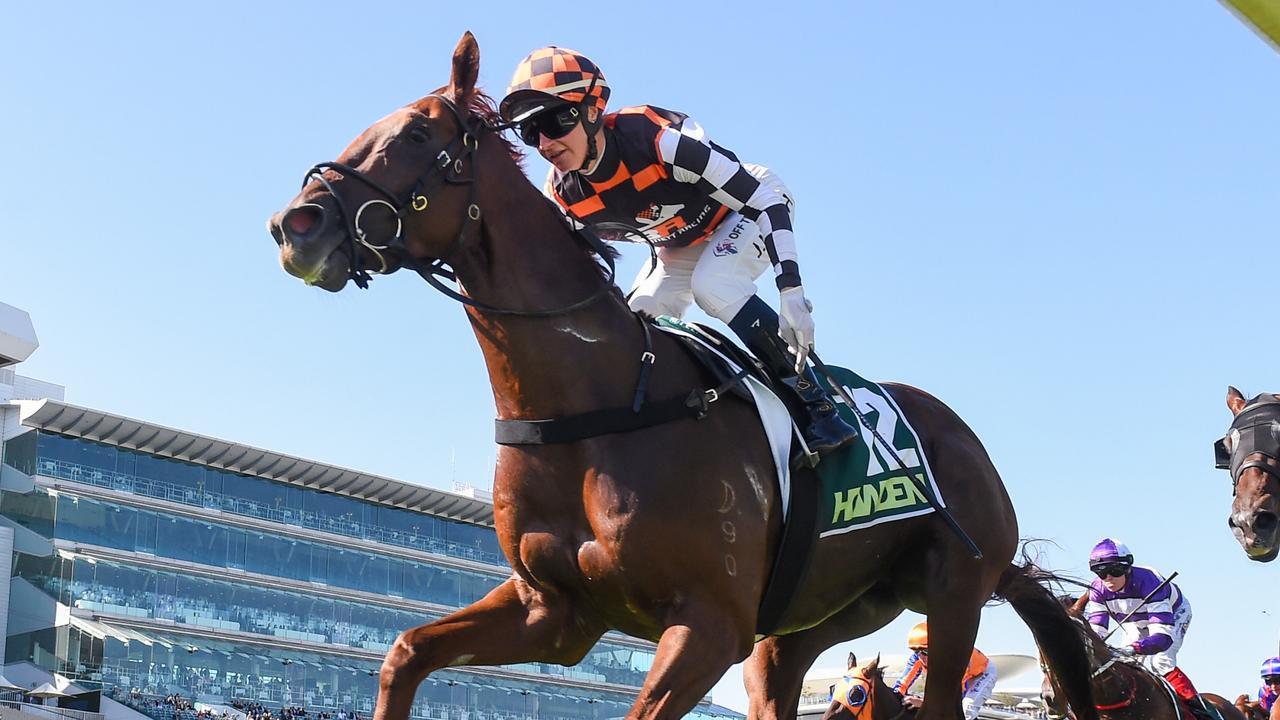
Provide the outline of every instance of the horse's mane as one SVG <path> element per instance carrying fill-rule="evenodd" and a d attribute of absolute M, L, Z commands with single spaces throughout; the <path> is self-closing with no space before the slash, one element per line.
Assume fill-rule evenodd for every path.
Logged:
<path fill-rule="evenodd" d="M 485 127 L 492 130 L 503 123 L 497 104 L 493 98 L 477 87 L 465 97 L 465 104 L 458 109 L 464 111 L 464 115 L 471 115 L 481 119 Z M 494 130 L 494 137 L 501 142 L 513 160 L 523 171 L 525 154 L 521 146 L 512 141 L 501 130 Z M 448 92 L 448 88 L 443 88 L 432 94 L 453 94 Z"/>
<path fill-rule="evenodd" d="M 501 143 L 517 166 L 524 172 L 525 153 L 520 145 L 511 140 L 503 131 L 495 129 L 504 122 L 500 115 L 497 104 L 492 97 L 477 87 L 465 97 L 465 105 L 461 109 L 467 113 L 481 119 L 486 128 L 493 130 L 493 137 Z M 597 255 L 596 250 L 579 233 L 573 232 L 575 243 L 586 252 Z M 620 256 L 620 252 L 609 244 L 601 244 L 610 257 L 615 259 Z M 435 94 L 448 93 L 448 87 L 437 90 Z M 607 269 L 602 264 L 600 269 L 602 274 L 607 274 Z"/>
<path fill-rule="evenodd" d="M 1031 554 L 1030 540 L 1022 548 L 1022 556 L 1027 575 L 1040 585 L 1055 585 L 1060 588 L 1064 585 L 1083 587 L 1090 587 L 1090 585 L 1070 576 L 1045 569 L 1037 564 Z M 1082 596 L 1059 592 L 1056 597 L 1065 610 L 1082 642 L 1088 648 L 1096 648 L 1095 643 L 1103 643 L 1083 614 L 1076 614 L 1074 611 Z"/>

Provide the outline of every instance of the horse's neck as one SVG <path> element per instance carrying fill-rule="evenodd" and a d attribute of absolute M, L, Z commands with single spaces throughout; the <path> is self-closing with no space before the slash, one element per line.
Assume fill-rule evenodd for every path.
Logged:
<path fill-rule="evenodd" d="M 486 361 L 500 418 L 537 418 L 562 416 L 601 408 L 604 401 L 623 404 L 619 374 L 632 386 L 636 376 L 622 368 L 640 369 L 641 331 L 634 317 L 612 291 L 574 312 L 546 317 L 524 317 L 467 310 Z M 484 209 L 483 237 L 454 268 L 468 295 L 483 303 L 503 308 L 542 309 L 568 306 L 598 292 L 602 280 L 596 263 L 579 245 L 549 202 L 528 182 L 514 162 L 491 156 L 500 149 L 492 147 L 481 171 L 476 202 Z"/>
<path fill-rule="evenodd" d="M 902 704 L 902 699 L 884 680 L 882 675 L 878 675 L 873 681 L 873 690 L 876 694 L 875 700 L 878 718 L 873 720 L 900 720 L 914 716 Z"/>

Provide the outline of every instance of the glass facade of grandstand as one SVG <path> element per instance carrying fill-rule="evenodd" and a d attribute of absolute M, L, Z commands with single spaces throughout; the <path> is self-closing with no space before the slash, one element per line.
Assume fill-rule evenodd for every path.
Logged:
<path fill-rule="evenodd" d="M 119 697 L 180 695 L 208 703 L 242 702 L 371 713 L 377 690 L 377 672 L 383 655 L 400 631 L 440 617 L 481 597 L 510 575 L 492 528 L 34 429 L 4 441 L 3 463 L 35 479 L 31 492 L 0 491 L 0 515 L 53 543 L 50 555 L 15 554 L 12 579 L 70 609 L 68 622 L 8 637 L 5 662 L 27 661 Z M 624 715 L 654 658 L 653 645 L 610 634 L 574 668 L 532 663 L 494 668 L 455 668 L 433 674 L 418 691 L 412 717 L 486 720 L 538 718 L 610 718 Z M 695 716 L 723 715 L 704 702 Z"/>

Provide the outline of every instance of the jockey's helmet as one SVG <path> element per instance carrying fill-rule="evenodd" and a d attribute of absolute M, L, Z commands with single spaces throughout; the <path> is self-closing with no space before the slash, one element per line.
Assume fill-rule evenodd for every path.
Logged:
<path fill-rule="evenodd" d="M 1260 670 L 1260 677 L 1264 679 L 1271 677 L 1280 676 L 1280 656 L 1276 657 L 1272 657 L 1264 661 Z"/>
<path fill-rule="evenodd" d="M 908 635 L 907 644 L 908 648 L 914 651 L 927 650 L 928 646 L 928 635 L 927 622 L 920 622 L 911 628 Z"/>
<path fill-rule="evenodd" d="M 593 107 L 602 116 L 610 94 L 610 89 L 602 72 L 589 58 L 571 49 L 550 46 L 533 51 L 518 64 L 498 109 L 505 122 L 520 122 L 544 111 L 568 104 L 580 107 L 586 120 L 586 109 Z"/>
<path fill-rule="evenodd" d="M 1134 561 L 1134 557 L 1125 544 L 1118 540 L 1111 538 L 1104 538 L 1093 547 L 1089 559 L 1089 566 L 1092 571 L 1111 566 L 1121 565 L 1131 567 Z"/>

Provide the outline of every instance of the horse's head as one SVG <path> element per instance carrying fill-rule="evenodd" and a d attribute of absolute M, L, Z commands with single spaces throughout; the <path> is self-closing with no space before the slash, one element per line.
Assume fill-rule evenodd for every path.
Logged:
<path fill-rule="evenodd" d="M 475 89 L 480 54 L 474 37 L 467 31 L 454 52 L 450 84 L 392 113 L 365 130 L 332 162 L 318 164 L 306 173 L 303 190 L 267 224 L 280 249 L 280 262 L 286 271 L 312 285 L 336 292 L 351 279 L 364 287 L 371 273 L 390 273 L 403 265 L 416 266 L 437 258 L 448 259 L 467 235 L 476 231 L 481 212 L 475 200 L 476 166 L 484 152 L 512 152 L 511 147 L 492 130 L 497 116 L 491 100 Z"/>
<path fill-rule="evenodd" d="M 1217 467 L 1230 470 L 1234 496 L 1228 525 L 1252 561 L 1270 562 L 1280 554 L 1280 438 L 1280 395 L 1265 393 L 1247 401 L 1235 387 L 1228 387 L 1227 404 L 1234 417 L 1227 434 L 1215 444 Z"/>
<path fill-rule="evenodd" d="M 1042 656 L 1041 656 L 1041 662 L 1043 673 L 1040 696 L 1048 716 L 1052 718 L 1062 718 L 1067 716 L 1068 708 L 1066 698 L 1053 681 Z"/>
<path fill-rule="evenodd" d="M 851 652 L 849 668 L 845 676 L 832 687 L 832 701 L 821 720 L 893 720 L 903 715 L 902 698 L 884 680 L 884 672 L 879 666 L 879 656 L 860 666 L 856 665 L 856 659 Z"/>

